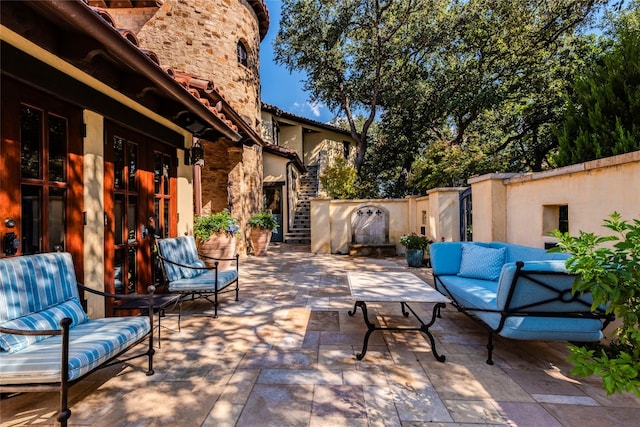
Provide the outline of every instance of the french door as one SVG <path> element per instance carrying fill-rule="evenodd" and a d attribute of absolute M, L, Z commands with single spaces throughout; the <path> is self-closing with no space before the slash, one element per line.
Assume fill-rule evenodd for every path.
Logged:
<path fill-rule="evenodd" d="M 78 278 L 82 280 L 83 193 L 82 188 L 82 138 L 81 133 L 82 113 L 79 109 L 11 79 L 2 77 L 2 141 L 0 147 L 0 211 L 3 248 L 0 256 L 26 255 L 54 251 L 66 251 L 72 254 Z"/>
<path fill-rule="evenodd" d="M 176 231 L 176 206 L 175 202 L 177 166 L 174 149 L 141 134 L 108 123 L 105 127 L 105 159 L 104 194 L 105 216 L 105 286 L 107 291 L 122 294 L 145 293 L 147 286 L 156 282 L 156 278 L 153 252 L 154 237 L 167 237 Z"/>

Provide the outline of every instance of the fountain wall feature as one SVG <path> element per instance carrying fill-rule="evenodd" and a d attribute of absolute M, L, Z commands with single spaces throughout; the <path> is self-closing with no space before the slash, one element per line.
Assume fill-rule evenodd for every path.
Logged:
<path fill-rule="evenodd" d="M 388 213 L 384 208 L 373 205 L 363 205 L 353 210 L 351 214 L 351 243 L 349 246 L 349 254 L 355 256 L 396 256 L 396 248 L 395 244 L 389 243 L 389 220 Z"/>

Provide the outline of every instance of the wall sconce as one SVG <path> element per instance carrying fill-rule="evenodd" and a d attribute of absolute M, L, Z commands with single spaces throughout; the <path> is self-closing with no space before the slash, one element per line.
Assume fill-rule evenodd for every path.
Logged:
<path fill-rule="evenodd" d="M 194 145 L 191 149 L 191 163 L 192 165 L 196 164 L 199 160 L 203 160 L 204 158 L 204 150 L 202 146 L 198 145 Z"/>

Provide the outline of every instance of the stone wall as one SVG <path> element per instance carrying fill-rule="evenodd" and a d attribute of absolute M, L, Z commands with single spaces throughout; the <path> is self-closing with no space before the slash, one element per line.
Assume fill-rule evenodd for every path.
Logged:
<path fill-rule="evenodd" d="M 143 26 L 156 12 L 158 8 L 156 7 L 147 7 L 143 8 L 112 8 L 108 9 L 108 12 L 115 21 L 117 28 L 127 29 L 137 34 Z"/>
<path fill-rule="evenodd" d="M 239 146 L 225 139 L 221 139 L 215 142 L 201 140 L 204 150 L 204 166 L 202 170 L 202 214 L 221 211 L 228 208 L 234 216 L 240 219 L 241 230 L 247 231 L 246 222 L 250 215 L 262 210 L 262 152 L 260 146 Z M 243 240 L 239 245 L 238 249 L 241 254 L 247 249 Z"/>
<path fill-rule="evenodd" d="M 247 2 L 242 0 L 166 0 L 155 14 L 145 23 L 137 34 L 141 47 L 154 51 L 158 56 L 163 67 L 169 67 L 213 81 L 215 86 L 247 123 L 259 132 L 260 113 L 259 46 L 260 40 L 258 23 L 256 13 Z M 246 45 L 248 56 L 248 66 L 238 63 L 237 47 L 239 40 Z"/>

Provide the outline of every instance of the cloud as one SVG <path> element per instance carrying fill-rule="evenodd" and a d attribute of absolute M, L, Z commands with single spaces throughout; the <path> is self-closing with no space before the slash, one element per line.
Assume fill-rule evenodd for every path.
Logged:
<path fill-rule="evenodd" d="M 321 110 L 324 106 L 324 105 L 318 102 L 314 102 L 314 103 L 307 102 L 307 105 L 311 111 L 311 112 L 315 117 L 319 117 L 321 114 Z"/>

